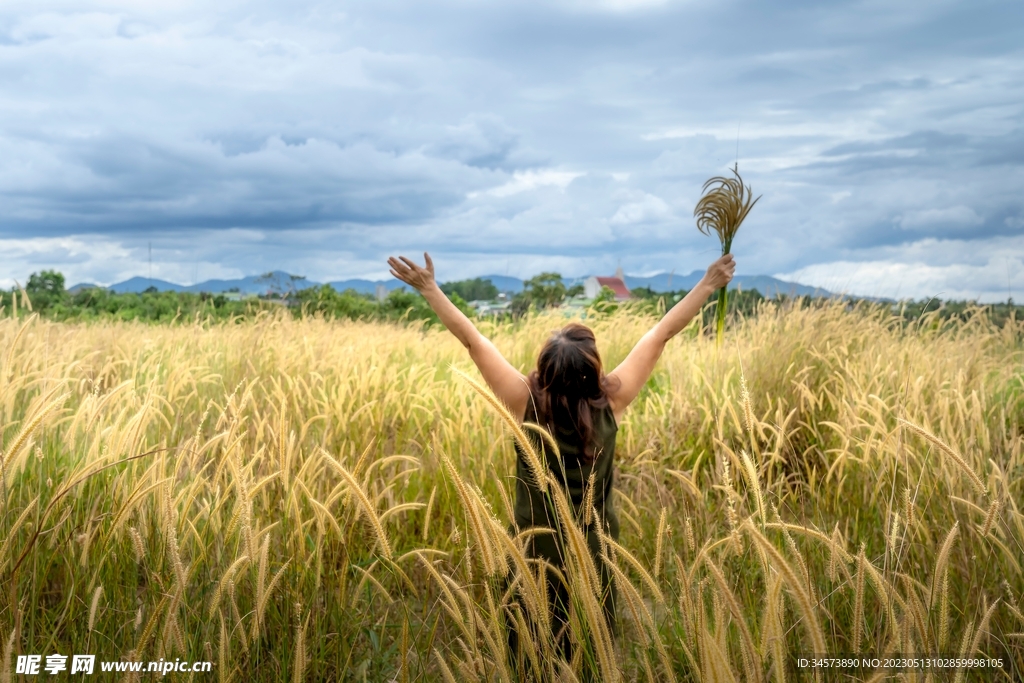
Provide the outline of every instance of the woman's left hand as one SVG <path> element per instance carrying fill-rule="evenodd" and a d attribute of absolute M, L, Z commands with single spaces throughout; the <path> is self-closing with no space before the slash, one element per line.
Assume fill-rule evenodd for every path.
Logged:
<path fill-rule="evenodd" d="M 424 252 L 426 268 L 420 267 L 412 261 L 403 256 L 389 258 L 388 263 L 391 267 L 390 273 L 398 279 L 410 285 L 420 292 L 436 284 L 434 278 L 434 266 L 428 253 Z"/>

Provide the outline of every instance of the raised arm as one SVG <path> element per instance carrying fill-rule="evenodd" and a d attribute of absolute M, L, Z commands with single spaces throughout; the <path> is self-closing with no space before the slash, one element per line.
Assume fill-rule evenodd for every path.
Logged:
<path fill-rule="evenodd" d="M 623 361 L 608 375 L 617 379 L 609 384 L 615 388 L 609 396 L 615 417 L 618 422 L 626 408 L 637 396 L 649 377 L 668 341 L 686 327 L 699 312 L 711 294 L 731 281 L 735 268 L 735 263 L 732 254 L 727 254 L 711 264 L 700 282 L 680 301 L 649 331 L 639 341 Z"/>
<path fill-rule="evenodd" d="M 481 334 L 474 325 L 447 297 L 439 288 L 434 278 L 434 269 L 431 257 L 424 251 L 426 268 L 421 267 L 405 257 L 392 257 L 388 259 L 392 275 L 417 289 L 424 297 L 447 329 L 465 346 L 484 379 L 496 396 L 508 406 L 514 416 L 521 420 L 525 412 L 529 395 L 527 379 L 504 358 L 491 341 Z"/>

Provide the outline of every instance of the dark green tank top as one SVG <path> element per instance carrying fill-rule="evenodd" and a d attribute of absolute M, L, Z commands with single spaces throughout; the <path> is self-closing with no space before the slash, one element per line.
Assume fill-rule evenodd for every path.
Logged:
<path fill-rule="evenodd" d="M 543 444 L 536 433 L 527 431 L 527 435 L 534 438 L 534 446 L 554 477 L 567 493 L 577 519 L 583 520 L 582 507 L 590 477 L 593 471 L 595 488 L 593 498 L 597 517 L 585 530 L 592 552 L 597 553 L 599 546 L 595 525 L 601 522 L 606 533 L 618 541 L 619 523 L 613 504 L 612 491 L 614 480 L 614 458 L 617 427 L 611 406 L 593 410 L 593 428 L 592 441 L 596 457 L 590 465 L 585 461 L 580 437 L 572 425 L 555 425 L 555 438 L 561 454 L 561 461 Z M 516 478 L 515 523 L 521 529 L 537 526 L 555 528 L 555 516 L 553 505 L 541 491 L 535 487 L 521 448 L 516 442 Z M 553 549 L 548 542 L 534 546 L 534 555 L 539 554 L 556 563 L 559 558 L 551 556 Z M 527 408 L 526 421 L 538 423 L 536 409 L 532 401 Z"/>

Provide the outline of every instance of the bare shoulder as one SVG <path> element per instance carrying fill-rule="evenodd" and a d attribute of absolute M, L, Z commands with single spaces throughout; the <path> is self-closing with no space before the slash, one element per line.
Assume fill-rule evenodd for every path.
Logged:
<path fill-rule="evenodd" d="M 531 397 L 527 377 L 520 373 L 521 381 L 521 388 L 512 395 L 507 403 L 509 409 L 513 417 L 521 424 L 526 420 L 526 415 Z"/>
<path fill-rule="evenodd" d="M 614 371 L 605 376 L 604 390 L 615 419 L 616 427 L 620 424 L 623 416 L 628 405 L 629 401 L 624 399 L 622 389 L 623 383 Z"/>

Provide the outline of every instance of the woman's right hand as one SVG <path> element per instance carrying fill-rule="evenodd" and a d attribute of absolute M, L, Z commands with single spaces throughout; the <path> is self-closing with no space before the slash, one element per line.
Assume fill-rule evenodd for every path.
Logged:
<path fill-rule="evenodd" d="M 434 266 L 428 253 L 424 251 L 425 267 L 421 267 L 411 260 L 403 256 L 389 258 L 388 263 L 391 267 L 390 273 L 397 279 L 410 285 L 421 293 L 435 285 L 434 272 Z"/>
<path fill-rule="evenodd" d="M 709 266 L 703 278 L 704 282 L 708 284 L 713 290 L 717 290 L 728 285 L 733 278 L 735 270 L 735 262 L 732 253 L 723 256 Z"/>

